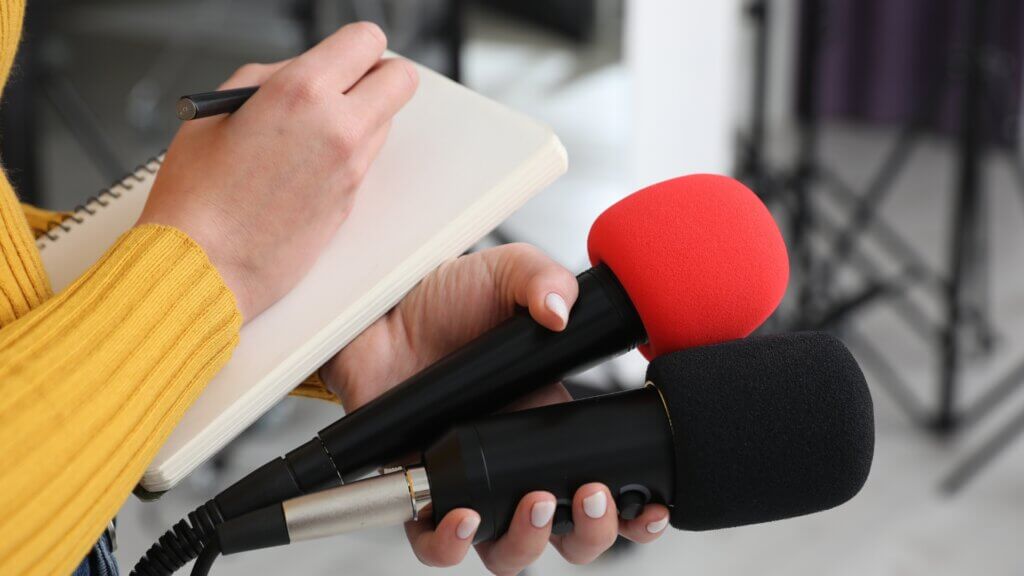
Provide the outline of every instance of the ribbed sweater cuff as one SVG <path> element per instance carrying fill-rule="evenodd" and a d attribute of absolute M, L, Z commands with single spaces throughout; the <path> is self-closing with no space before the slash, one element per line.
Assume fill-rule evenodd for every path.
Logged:
<path fill-rule="evenodd" d="M 322 380 L 317 372 L 308 377 L 291 392 L 291 396 L 298 396 L 316 399 L 340 404 L 340 399 L 326 385 Z"/>
<path fill-rule="evenodd" d="M 242 320 L 234 298 L 199 246 L 183 233 L 172 228 L 148 225 L 130 230 L 78 281 L 0 332 L 0 419 L 14 437 L 0 437 L 3 465 L 0 469 L 0 510 L 12 512 L 0 520 L 0 573 L 27 573 L 44 566 L 47 572 L 70 573 L 126 498 L 163 441 L 206 384 L 227 361 L 237 341 Z"/>

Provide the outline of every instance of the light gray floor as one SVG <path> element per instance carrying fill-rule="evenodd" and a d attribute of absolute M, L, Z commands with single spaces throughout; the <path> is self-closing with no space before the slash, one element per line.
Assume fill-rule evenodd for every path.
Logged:
<path fill-rule="evenodd" d="M 955 499 L 942 498 L 937 491 L 938 480 L 991 429 L 1021 406 L 1024 394 L 1000 409 L 989 422 L 950 442 L 938 441 L 909 424 L 866 365 L 875 400 L 878 438 L 873 472 L 861 496 L 836 510 L 792 521 L 711 533 L 668 533 L 658 544 L 632 549 L 588 567 L 570 567 L 550 550 L 530 572 L 534 574 L 642 574 L 881 575 L 1024 575 L 1024 439 Z M 485 21 L 473 36 L 467 54 L 467 82 L 476 89 L 550 122 L 563 139 L 571 155 L 571 172 L 516 215 L 505 229 L 543 247 L 571 269 L 585 266 L 584 235 L 597 212 L 628 190 L 628 74 L 600 49 L 580 55 L 572 47 L 541 34 L 520 32 L 499 22 Z M 992 305 L 1003 339 L 994 357 L 971 360 L 965 394 L 973 398 L 1024 349 L 1024 280 L 1020 247 L 1024 245 L 1024 206 L 1004 165 L 991 166 L 993 194 L 989 205 L 992 255 Z M 216 574 L 393 574 L 426 573 L 405 545 L 399 528 L 365 533 L 219 560 Z M 948 215 L 945 200 L 955 175 L 949 147 L 938 139 L 922 146 L 885 213 L 937 266 L 943 267 Z M 289 400 L 273 415 L 275 420 L 236 443 L 224 478 L 232 479 L 301 442 L 337 415 L 335 407 L 307 400 Z M 208 469 L 154 505 L 130 499 L 121 513 L 119 557 L 126 570 L 164 529 L 215 492 Z M 885 307 L 878 307 L 857 324 L 888 353 L 922 398 L 933 398 L 935 359 Z M 823 146 L 824 157 L 853 183 L 865 182 L 891 134 L 832 126 Z M 54 189 L 79 189 L 83 182 L 102 181 L 80 162 L 72 161 L 73 169 L 58 175 Z M 635 356 L 615 369 L 639 385 L 642 363 Z M 484 570 L 474 557 L 450 574 L 478 574 Z M 50 153 L 59 158 L 74 157 L 67 143 L 57 139 Z M 934 309 L 934 298 L 923 292 L 917 299 Z M 125 155 L 149 149 L 129 144 Z"/>

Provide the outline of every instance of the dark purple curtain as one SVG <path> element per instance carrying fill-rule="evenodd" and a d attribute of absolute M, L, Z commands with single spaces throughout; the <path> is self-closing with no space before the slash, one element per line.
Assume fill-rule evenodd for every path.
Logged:
<path fill-rule="evenodd" d="M 957 109 L 963 65 L 964 12 L 972 1 L 990 1 L 986 26 L 986 67 L 990 81 L 987 86 L 986 104 L 991 113 L 991 124 L 985 132 L 1005 144 L 1016 140 L 1021 93 L 1022 29 L 1022 0 L 805 0 L 805 15 L 807 2 L 820 1 L 823 8 L 816 88 L 818 109 L 823 117 L 891 125 L 902 125 L 923 114 L 928 116 L 926 126 L 953 133 L 958 127 Z"/>

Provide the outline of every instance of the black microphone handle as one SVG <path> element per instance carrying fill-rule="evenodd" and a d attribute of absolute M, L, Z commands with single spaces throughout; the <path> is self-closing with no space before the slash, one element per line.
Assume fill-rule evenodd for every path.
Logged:
<path fill-rule="evenodd" d="M 475 510 L 482 516 L 475 538 L 477 542 L 497 538 L 507 530 L 520 499 L 532 490 L 545 490 L 555 494 L 558 504 L 553 527 L 557 534 L 571 530 L 571 503 L 576 490 L 588 482 L 602 482 L 608 486 L 624 519 L 636 518 L 647 503 L 673 504 L 674 458 L 672 431 L 661 395 L 652 385 L 642 389 L 600 396 L 584 400 L 496 416 L 455 428 L 425 452 L 424 465 L 428 476 L 434 517 L 437 522 L 453 509 L 463 507 Z"/>
<path fill-rule="evenodd" d="M 404 455 L 425 449 L 453 425 L 496 411 L 533 390 L 634 348 L 646 338 L 641 322 L 624 290 L 606 267 L 595 267 L 578 275 L 579 294 L 566 328 L 556 333 L 535 322 L 526 311 L 521 311 L 512 318 L 319 432 L 323 447 L 332 458 L 345 481 L 361 476 Z"/>
<path fill-rule="evenodd" d="M 623 287 L 606 266 L 598 265 L 578 275 L 579 293 L 565 330 L 556 333 L 536 323 L 525 310 L 355 411 L 334 422 L 307 443 L 257 469 L 215 497 L 214 523 L 306 493 L 349 481 L 411 453 L 423 451 L 452 426 L 496 411 L 527 393 L 627 351 L 647 340 L 643 325 Z"/>
<path fill-rule="evenodd" d="M 491 416 L 458 425 L 424 452 L 422 465 L 279 502 L 216 526 L 216 549 L 226 554 L 418 519 L 429 513 L 437 520 L 460 506 L 476 510 L 483 518 L 476 535 L 477 541 L 493 539 L 505 532 L 523 495 L 535 490 L 550 490 L 562 506 L 556 512 L 553 531 L 564 532 L 571 528 L 570 503 L 578 487 L 597 480 L 609 485 L 622 518 L 635 518 L 649 501 L 671 506 L 670 525 L 680 530 L 711 530 L 779 520 L 830 509 L 850 499 L 862 488 L 870 470 L 874 443 L 873 412 L 870 392 L 857 362 L 841 342 L 825 334 L 805 333 L 750 338 L 672 353 L 653 360 L 647 370 L 647 388 L 530 410 Z M 162 566 L 176 557 L 159 556 Z"/>
<path fill-rule="evenodd" d="M 576 489 L 589 482 L 606 483 L 616 501 L 620 517 L 627 519 L 638 517 L 647 503 L 673 504 L 675 467 L 672 430 L 661 393 L 652 386 L 640 389 L 490 417 L 455 427 L 425 451 L 421 465 L 296 497 L 229 519 L 216 527 L 216 551 L 226 555 L 369 528 L 397 524 L 431 515 L 437 522 L 455 508 L 473 508 L 482 518 L 474 542 L 496 539 L 506 532 L 521 498 L 533 490 L 545 490 L 555 494 L 557 505 L 552 532 L 562 534 L 572 530 L 571 507 Z"/>

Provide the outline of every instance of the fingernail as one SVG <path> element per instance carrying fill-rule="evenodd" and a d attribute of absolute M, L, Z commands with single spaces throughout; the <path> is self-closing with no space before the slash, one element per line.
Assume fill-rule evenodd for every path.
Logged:
<path fill-rule="evenodd" d="M 667 516 L 661 519 L 647 524 L 646 529 L 649 533 L 654 534 L 659 533 L 665 529 L 668 523 L 669 518 Z"/>
<path fill-rule="evenodd" d="M 459 539 L 466 540 L 473 536 L 479 526 L 481 520 L 479 516 L 471 515 L 463 519 L 458 525 L 456 529 L 456 534 Z"/>
<path fill-rule="evenodd" d="M 534 504 L 531 509 L 531 524 L 537 528 L 543 528 L 550 522 L 555 512 L 556 505 L 555 501 L 545 500 Z"/>
<path fill-rule="evenodd" d="M 568 308 L 566 302 L 559 294 L 552 292 L 545 297 L 545 307 L 558 316 L 561 319 L 563 327 L 568 322 Z"/>
<path fill-rule="evenodd" d="M 607 508 L 607 499 L 604 491 L 599 491 L 583 499 L 583 507 L 584 511 L 588 517 L 595 519 L 601 518 L 605 515 Z"/>

